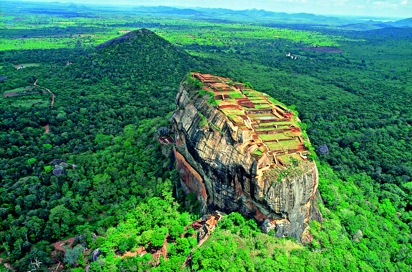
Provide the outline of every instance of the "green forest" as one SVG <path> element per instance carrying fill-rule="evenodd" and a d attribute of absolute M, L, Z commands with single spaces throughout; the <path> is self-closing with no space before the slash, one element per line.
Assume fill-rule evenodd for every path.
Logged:
<path fill-rule="evenodd" d="M 12 3 L 5 0 L 1 15 L 4 23 L 0 25 L 0 244 L 0 271 L 200 271 L 412 271 L 412 58 L 412 28 L 402 25 L 349 24 L 348 19 L 309 16 L 263 15 L 263 11 L 234 12 L 209 9 L 187 10 L 163 7 L 143 8 L 116 8 L 22 2 L 19 10 Z M 310 221 L 312 241 L 306 244 L 290 238 L 278 238 L 262 232 L 255 221 L 236 213 L 224 215 L 213 234 L 199 247 L 194 223 L 202 217 L 196 196 L 183 193 L 172 155 L 172 145 L 160 145 L 157 137 L 169 134 L 171 112 L 176 108 L 175 99 L 181 80 L 190 71 L 215 74 L 253 85 L 255 89 L 268 94 L 297 111 L 312 144 L 317 150 L 316 164 L 319 170 L 319 204 L 324 222 Z M 315 22 L 320 20 L 326 25 L 320 28 Z"/>

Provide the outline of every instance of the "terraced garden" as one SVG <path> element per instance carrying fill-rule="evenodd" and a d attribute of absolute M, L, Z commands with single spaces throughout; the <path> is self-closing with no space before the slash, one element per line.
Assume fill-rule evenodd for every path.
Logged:
<path fill-rule="evenodd" d="M 201 82 L 201 93 L 211 95 L 219 110 L 223 112 L 233 124 L 241 130 L 249 132 L 249 137 L 244 141 L 248 143 L 247 150 L 258 160 L 265 156 L 265 158 L 273 158 L 269 164 L 273 166 L 286 166 L 295 161 L 307 160 L 308 151 L 299 126 L 299 120 L 295 114 L 284 105 L 272 98 L 266 94 L 256 91 L 242 83 L 234 82 L 231 79 L 207 74 L 191 73 L 192 80 L 197 80 Z"/>

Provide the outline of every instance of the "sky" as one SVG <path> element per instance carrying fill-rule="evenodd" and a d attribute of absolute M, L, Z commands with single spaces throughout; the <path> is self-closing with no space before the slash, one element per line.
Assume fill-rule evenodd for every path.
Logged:
<path fill-rule="evenodd" d="M 253 9 L 251 8 L 264 9 L 269 11 L 295 13 L 303 12 L 324 15 L 341 15 L 364 16 L 371 16 L 391 18 L 408 18 L 412 17 L 412 0 L 382 0 L 378 1 L 372 0 L 189 0 L 168 0 L 116 0 L 56 0 L 62 2 L 73 2 L 85 4 L 108 4 L 125 5 L 164 6 L 187 7 L 227 8 L 232 9 Z M 39 2 L 50 2 L 55 0 L 36 0 Z"/>

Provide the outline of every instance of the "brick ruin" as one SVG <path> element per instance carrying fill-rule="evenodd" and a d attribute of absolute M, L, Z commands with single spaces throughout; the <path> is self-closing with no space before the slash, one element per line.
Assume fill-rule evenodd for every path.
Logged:
<path fill-rule="evenodd" d="M 234 82 L 228 78 L 206 74 L 196 73 L 192 73 L 192 77 L 202 82 L 202 90 L 211 94 L 217 103 L 219 110 L 224 113 L 234 126 L 239 128 L 248 140 L 244 141 L 240 147 L 241 150 L 250 149 L 252 156 L 258 161 L 258 165 L 269 170 L 278 166 L 287 166 L 291 164 L 295 161 L 301 161 L 306 160 L 309 153 L 308 149 L 305 145 L 301 130 L 298 126 L 299 120 L 297 116 L 291 111 L 269 96 L 246 86 L 242 83 Z"/>

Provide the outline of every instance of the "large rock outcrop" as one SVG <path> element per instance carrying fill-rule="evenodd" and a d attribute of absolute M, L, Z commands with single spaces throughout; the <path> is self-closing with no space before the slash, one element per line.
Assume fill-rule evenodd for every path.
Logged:
<path fill-rule="evenodd" d="M 227 212 L 238 211 L 247 216 L 255 218 L 266 233 L 273 229 L 278 237 L 290 236 L 301 240 L 303 232 L 308 233 L 308 221 L 314 218 L 320 220 L 321 216 L 316 206 L 316 195 L 318 183 L 318 171 L 315 163 L 309 159 L 309 140 L 303 136 L 299 126 L 300 122 L 296 115 L 280 103 L 267 95 L 256 91 L 242 84 L 234 82 L 227 78 L 190 72 L 182 82 L 176 98 L 177 107 L 172 118 L 175 135 L 175 152 L 178 169 L 184 190 L 188 193 L 196 193 L 204 213 L 213 210 L 219 210 Z"/>

